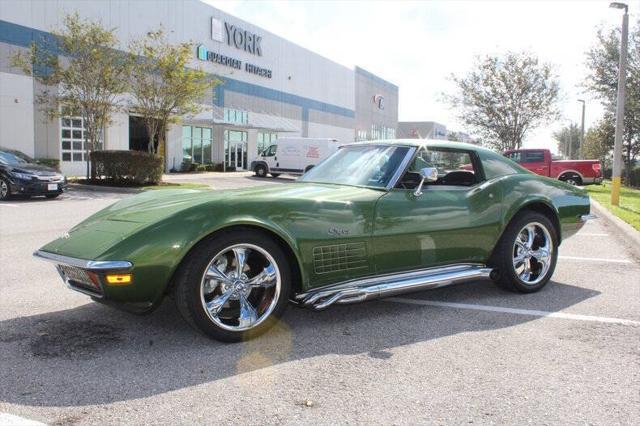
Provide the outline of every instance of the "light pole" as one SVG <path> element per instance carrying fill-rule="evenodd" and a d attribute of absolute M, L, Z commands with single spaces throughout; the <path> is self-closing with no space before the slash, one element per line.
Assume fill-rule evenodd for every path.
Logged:
<path fill-rule="evenodd" d="M 585 133 L 585 107 L 586 103 L 585 100 L 579 99 L 578 98 L 578 102 L 582 103 L 581 125 L 581 135 L 579 149 L 578 155 L 578 159 L 582 159 L 583 157 L 583 149 Z"/>
<path fill-rule="evenodd" d="M 626 68 L 628 44 L 628 4 L 617 2 L 612 2 L 609 7 L 624 10 L 622 26 L 618 81 L 615 138 L 612 177 L 611 205 L 619 205 L 619 197 L 621 181 L 622 157 L 622 141 L 624 129 L 624 118 L 626 79 Z"/>

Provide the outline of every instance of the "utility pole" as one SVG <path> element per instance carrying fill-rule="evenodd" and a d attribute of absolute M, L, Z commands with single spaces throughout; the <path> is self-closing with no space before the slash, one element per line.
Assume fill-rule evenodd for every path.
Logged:
<path fill-rule="evenodd" d="M 615 138 L 612 177 L 611 204 L 619 206 L 619 197 L 621 182 L 622 158 L 622 141 L 624 130 L 624 119 L 626 80 L 626 70 L 628 43 L 628 4 L 617 2 L 610 3 L 610 8 L 624 9 L 622 24 L 618 81 Z"/>
<path fill-rule="evenodd" d="M 578 159 L 583 159 L 583 149 L 585 133 L 585 107 L 586 103 L 585 100 L 580 99 L 577 101 L 582 103 L 581 125 L 581 135 L 579 147 Z"/>

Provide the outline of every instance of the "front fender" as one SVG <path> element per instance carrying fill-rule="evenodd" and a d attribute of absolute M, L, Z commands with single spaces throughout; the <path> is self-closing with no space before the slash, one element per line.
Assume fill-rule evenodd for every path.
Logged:
<path fill-rule="evenodd" d="M 123 259 L 133 263 L 134 285 L 106 288 L 105 295 L 111 300 L 120 301 L 157 304 L 161 301 L 177 268 L 195 245 L 213 233 L 236 226 L 251 226 L 263 229 L 276 235 L 289 245 L 300 267 L 300 253 L 296 240 L 284 229 L 275 223 L 259 219 L 247 214 L 228 215 L 221 209 L 206 210 L 195 208 L 179 213 L 148 226 L 129 236 L 113 246 L 101 255 L 99 259 Z"/>

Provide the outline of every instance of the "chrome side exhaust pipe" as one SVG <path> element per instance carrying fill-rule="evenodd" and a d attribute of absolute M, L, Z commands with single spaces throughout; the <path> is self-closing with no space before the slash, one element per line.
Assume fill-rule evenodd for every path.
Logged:
<path fill-rule="evenodd" d="M 460 264 L 438 268 L 432 268 L 396 274 L 392 274 L 353 280 L 324 287 L 296 296 L 296 300 L 300 305 L 317 310 L 325 309 L 334 304 L 346 304 L 355 303 L 412 292 L 438 288 L 466 281 L 489 278 L 492 270 L 484 265 L 472 264 Z"/>

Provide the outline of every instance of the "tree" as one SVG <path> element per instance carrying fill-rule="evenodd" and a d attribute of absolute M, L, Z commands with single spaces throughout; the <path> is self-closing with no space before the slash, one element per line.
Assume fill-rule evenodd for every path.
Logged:
<path fill-rule="evenodd" d="M 595 126 L 590 128 L 586 133 L 583 148 L 583 157 L 590 159 L 598 159 L 602 164 L 606 164 L 608 162 L 609 154 L 613 149 L 614 143 L 615 127 L 613 117 L 610 115 L 605 115 L 605 118 L 599 121 Z"/>
<path fill-rule="evenodd" d="M 208 90 L 219 84 L 219 80 L 211 77 L 204 71 L 187 67 L 192 58 L 194 46 L 189 43 L 171 44 L 167 41 L 163 29 L 147 33 L 145 38 L 131 43 L 130 50 L 132 69 L 131 94 L 134 96 L 130 108 L 142 116 L 149 136 L 149 151 L 164 155 L 166 132 L 170 124 L 179 122 L 181 116 L 198 113 L 202 107 L 201 101 Z"/>
<path fill-rule="evenodd" d="M 601 28 L 597 33 L 595 45 L 586 53 L 586 63 L 589 73 L 584 83 L 584 87 L 599 98 L 603 103 L 609 117 L 615 116 L 616 107 L 620 44 L 620 29 L 607 31 Z M 628 181 L 633 164 L 640 154 L 640 23 L 630 33 L 627 70 L 626 95 L 623 140 L 623 154 L 625 166 L 625 176 Z"/>
<path fill-rule="evenodd" d="M 120 108 L 121 95 L 127 90 L 129 75 L 127 63 L 124 56 L 116 50 L 118 42 L 114 29 L 105 29 L 98 22 L 82 21 L 77 13 L 64 16 L 62 30 L 52 32 L 53 36 L 37 40 L 31 44 L 30 50 L 27 54 L 19 53 L 12 57 L 12 65 L 21 69 L 45 87 L 36 97 L 36 101 L 50 120 L 70 114 L 78 114 L 83 117 L 85 126 L 84 139 L 86 156 L 90 158 L 92 150 L 99 149 L 102 132 L 110 124 L 112 113 Z M 95 178 L 95 169 L 87 162 L 87 177 Z"/>
<path fill-rule="evenodd" d="M 460 120 L 465 123 L 492 147 L 499 150 L 515 149 L 520 148 L 528 132 L 538 126 L 558 117 L 557 101 L 559 96 L 559 83 L 550 66 L 546 64 L 541 64 L 536 56 L 528 53 L 518 53 L 510 52 L 502 57 L 488 56 L 476 59 L 475 68 L 464 76 L 450 76 L 457 87 L 455 93 L 449 95 L 445 94 L 444 98 L 457 112 Z"/>
<path fill-rule="evenodd" d="M 553 137 L 558 143 L 558 151 L 566 158 L 578 158 L 580 148 L 581 128 L 576 125 L 578 124 L 571 123 L 570 125 L 564 127 L 558 131 L 554 132 Z"/>

